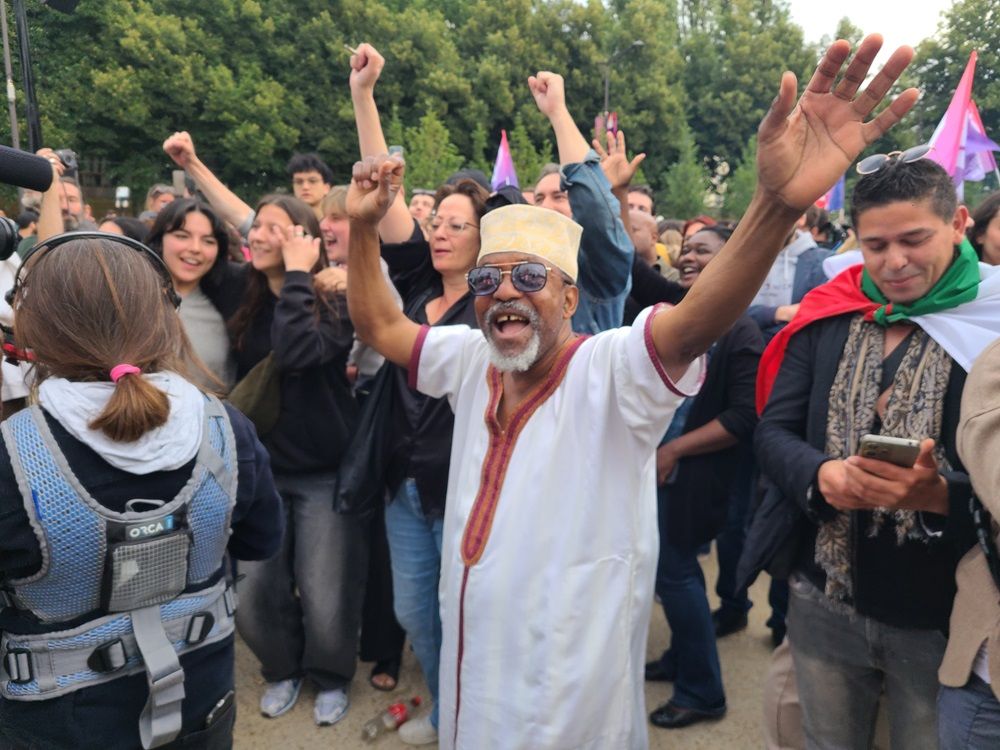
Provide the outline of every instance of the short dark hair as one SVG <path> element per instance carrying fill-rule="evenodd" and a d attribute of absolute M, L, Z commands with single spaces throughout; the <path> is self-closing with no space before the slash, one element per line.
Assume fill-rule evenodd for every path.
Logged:
<path fill-rule="evenodd" d="M 715 224 L 710 226 L 705 226 L 697 231 L 692 235 L 704 232 L 712 233 L 719 237 L 724 243 L 728 241 L 734 232 L 734 229 L 724 225 L 719 224 Z"/>
<path fill-rule="evenodd" d="M 317 153 L 295 153 L 288 163 L 286 168 L 289 176 L 293 178 L 295 174 L 315 171 L 319 173 L 324 183 L 332 185 L 334 181 L 334 176 L 332 170 L 322 159 Z"/>
<path fill-rule="evenodd" d="M 29 228 L 30 224 L 38 221 L 39 215 L 37 212 L 30 210 L 25 210 L 17 215 L 16 222 L 19 229 L 24 229 Z"/>
<path fill-rule="evenodd" d="M 144 243 L 162 258 L 162 244 L 164 235 L 183 228 L 189 213 L 200 213 L 208 219 L 218 247 L 218 253 L 212 267 L 203 279 L 211 284 L 220 284 L 225 273 L 224 266 L 228 262 L 229 246 L 229 235 L 225 224 L 209 205 L 197 199 L 178 199 L 165 206 L 157 215 Z"/>
<path fill-rule="evenodd" d="M 99 222 L 98 227 L 108 221 L 113 223 L 121 229 L 124 235 L 146 245 L 150 230 L 144 222 L 132 217 L 115 216 L 113 217 L 107 217 Z"/>
<path fill-rule="evenodd" d="M 655 215 L 655 196 L 653 190 L 649 185 L 641 184 L 636 185 L 631 185 L 628 189 L 627 193 L 639 193 L 649 198 L 653 206 L 653 212 Z"/>
<path fill-rule="evenodd" d="M 929 200 L 934 213 L 946 221 L 951 221 L 958 206 L 955 188 L 951 178 L 941 166 L 929 159 L 921 159 L 907 164 L 895 159 L 876 172 L 861 177 L 854 186 L 851 201 L 851 220 L 853 226 L 858 227 L 858 217 L 869 209 L 903 201 Z"/>
<path fill-rule="evenodd" d="M 984 253 L 982 239 L 987 227 L 1000 210 L 1000 191 L 996 191 L 985 198 L 971 211 L 970 216 L 974 223 L 967 231 L 967 237 L 981 260 Z"/>

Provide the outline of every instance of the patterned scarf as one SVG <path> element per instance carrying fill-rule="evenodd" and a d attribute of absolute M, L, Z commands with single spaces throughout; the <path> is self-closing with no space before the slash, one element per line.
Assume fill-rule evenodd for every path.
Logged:
<path fill-rule="evenodd" d="M 843 459 L 856 454 L 862 437 L 874 429 L 881 389 L 885 328 L 858 315 L 852 321 L 829 399 L 826 452 L 832 458 Z M 895 437 L 913 438 L 940 437 L 942 427 L 944 398 L 953 361 L 937 342 L 917 327 L 895 374 L 879 434 Z M 826 596 L 836 607 L 849 610 L 852 601 L 851 536 L 853 513 L 839 511 L 836 518 L 820 525 L 816 540 L 815 561 L 827 575 Z M 927 539 L 922 526 L 916 522 L 915 511 L 876 509 L 872 514 L 872 522 L 867 532 L 870 537 L 876 536 L 884 524 L 894 524 L 897 544 L 901 545 L 908 539 Z M 949 467 L 939 440 L 934 454 L 940 466 Z"/>

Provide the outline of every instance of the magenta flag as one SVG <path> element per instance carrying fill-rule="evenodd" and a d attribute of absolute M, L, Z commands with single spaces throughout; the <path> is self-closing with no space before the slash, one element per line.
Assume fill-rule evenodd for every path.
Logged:
<path fill-rule="evenodd" d="M 513 161 L 507 138 L 506 130 L 502 130 L 501 141 L 498 150 L 491 181 L 491 184 L 494 191 L 506 186 L 512 186 L 519 189 L 519 185 Z"/>
<path fill-rule="evenodd" d="M 967 126 L 969 107 L 971 100 L 973 81 L 977 59 L 977 51 L 972 51 L 964 73 L 947 110 L 931 139 L 930 143 L 934 147 L 928 157 L 939 164 L 955 179 L 958 170 L 959 158 Z"/>

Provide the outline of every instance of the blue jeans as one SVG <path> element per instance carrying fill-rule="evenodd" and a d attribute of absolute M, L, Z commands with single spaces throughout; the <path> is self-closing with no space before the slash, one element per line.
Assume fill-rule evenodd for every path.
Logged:
<path fill-rule="evenodd" d="M 990 686 L 975 675 L 970 675 L 969 682 L 962 688 L 941 687 L 938 697 L 938 725 L 940 750 L 986 750 L 1000 747 L 1000 704 Z"/>
<path fill-rule="evenodd" d="M 669 500 L 662 487 L 658 494 L 660 538 L 660 548 L 655 587 L 662 604 L 671 632 L 671 646 L 661 657 L 665 666 L 676 674 L 673 695 L 669 702 L 679 707 L 709 710 L 724 707 L 725 700 L 714 628 L 706 592 L 705 581 L 695 550 L 680 551 L 668 542 L 665 507 Z"/>
<path fill-rule="evenodd" d="M 752 607 L 746 588 L 736 589 L 736 570 L 745 542 L 747 518 L 752 497 L 754 466 L 751 457 L 743 457 L 735 468 L 735 476 L 730 494 L 726 525 L 716 538 L 716 545 L 718 560 L 718 574 L 716 590 L 721 602 L 720 609 L 742 615 Z"/>
<path fill-rule="evenodd" d="M 392 568 L 395 614 L 400 624 L 406 632 L 422 670 L 434 704 L 431 719 L 434 726 L 438 725 L 438 689 L 439 663 L 442 635 L 438 595 L 441 561 L 443 519 L 427 520 L 424 515 L 415 481 L 408 477 L 386 509 L 385 518 Z"/>
<path fill-rule="evenodd" d="M 802 712 L 807 750 L 833 750 L 870 747 L 873 739 L 879 700 L 884 688 L 888 711 L 891 747 L 909 750 L 938 750 L 938 737 L 936 701 L 938 692 L 937 670 L 944 654 L 946 639 L 940 631 L 896 628 L 862 615 L 833 612 L 826 602 L 825 595 L 809 582 L 793 574 L 788 619 L 788 635 L 791 645 Z"/>

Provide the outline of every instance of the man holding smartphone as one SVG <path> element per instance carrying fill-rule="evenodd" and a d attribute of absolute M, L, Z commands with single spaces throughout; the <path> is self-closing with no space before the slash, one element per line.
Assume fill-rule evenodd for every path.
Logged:
<path fill-rule="evenodd" d="M 781 491 L 777 502 L 796 503 L 806 515 L 794 540 L 788 630 L 802 706 L 807 748 L 866 747 L 871 741 L 880 694 L 886 695 L 893 747 L 936 748 L 937 669 L 944 652 L 957 560 L 975 541 L 968 510 L 970 483 L 956 451 L 955 436 L 965 375 L 976 355 L 1000 334 L 1000 275 L 980 263 L 964 239 L 967 210 L 957 205 L 953 181 L 941 167 L 925 158 L 930 149 L 922 146 L 900 153 L 869 156 L 857 165 L 861 175 L 852 198 L 852 224 L 856 227 L 864 261 L 807 295 L 796 318 L 772 342 L 761 361 L 757 404 L 763 411 L 755 442 L 762 472 Z M 915 460 L 893 462 L 883 436 L 920 441 Z M 861 447 L 883 442 L 883 460 L 861 457 Z"/>

